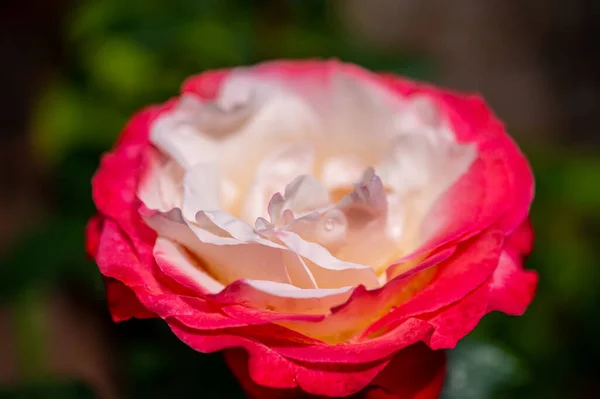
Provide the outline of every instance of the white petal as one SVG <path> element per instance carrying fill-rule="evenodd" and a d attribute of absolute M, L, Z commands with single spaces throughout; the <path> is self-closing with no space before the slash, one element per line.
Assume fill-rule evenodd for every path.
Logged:
<path fill-rule="evenodd" d="M 153 253 L 159 267 L 168 275 L 175 278 L 179 281 L 190 285 L 194 288 L 210 293 L 218 293 L 224 288 L 223 284 L 217 281 L 205 272 L 197 262 L 185 251 L 184 247 L 164 238 L 159 237 L 156 241 Z"/>
<path fill-rule="evenodd" d="M 199 242 L 197 237 L 184 220 L 179 209 L 173 209 L 168 212 L 156 212 L 147 215 L 143 215 L 143 219 L 149 227 L 156 231 L 159 237 L 164 237 L 183 245 L 192 251 L 194 251 Z M 210 234 L 213 236 L 227 236 L 226 232 L 222 231 L 214 231 Z"/>
<path fill-rule="evenodd" d="M 341 208 L 357 205 L 363 206 L 373 211 L 374 214 L 384 215 L 387 211 L 387 195 L 384 187 L 381 178 L 377 176 L 372 168 L 368 168 L 365 172 L 361 182 L 355 185 L 354 190 L 340 201 L 338 207 Z"/>
<path fill-rule="evenodd" d="M 405 206 L 400 195 L 396 194 L 389 194 L 387 198 L 388 207 L 387 210 L 386 233 L 390 240 L 399 243 L 404 233 L 407 214 L 406 213 Z"/>
<path fill-rule="evenodd" d="M 210 270 L 211 274 L 218 277 L 222 281 L 230 283 L 240 279 L 253 279 L 266 280 L 283 283 L 291 283 L 282 256 L 282 250 L 255 243 L 250 243 L 227 246 L 201 243 L 198 247 L 196 251 L 206 265 L 207 270 Z"/>
<path fill-rule="evenodd" d="M 166 113 L 153 123 L 150 130 L 150 141 L 163 152 L 175 160 L 183 167 L 187 169 L 199 162 L 209 162 L 215 160 L 218 150 L 219 144 L 214 140 L 207 136 L 199 134 L 194 122 L 194 116 L 202 110 L 203 104 L 198 100 L 190 96 L 184 96 L 179 105 L 175 110 Z"/>
<path fill-rule="evenodd" d="M 312 273 L 302 258 L 298 255 L 290 251 L 283 251 L 283 258 L 291 283 L 295 286 L 299 288 L 313 289 L 318 287 L 315 279 Z"/>
<path fill-rule="evenodd" d="M 420 227 L 427 213 L 440 195 L 452 186 L 462 174 L 466 172 L 476 157 L 476 148 L 470 144 L 460 144 L 444 133 L 443 127 L 432 129 L 426 126 L 398 136 L 394 141 L 393 146 L 385 158 L 376 168 L 377 174 L 380 175 L 385 185 L 392 188 L 393 194 L 389 197 L 393 204 L 392 210 L 388 215 L 389 220 L 388 229 L 390 236 L 397 238 L 402 235 L 401 244 L 408 253 L 416 248 L 431 233 L 422 231 Z M 429 230 L 435 230 L 435 226 L 428 226 Z"/>
<path fill-rule="evenodd" d="M 337 156 L 330 158 L 324 163 L 320 179 L 325 187 L 331 190 L 338 187 L 351 187 L 360 180 L 366 167 L 363 161 L 358 156 Z"/>
<path fill-rule="evenodd" d="M 223 176 L 221 184 L 221 192 L 222 196 L 221 201 L 221 209 L 228 211 L 235 208 L 240 200 L 239 198 L 241 194 L 239 189 L 232 181 Z"/>
<path fill-rule="evenodd" d="M 182 187 L 183 170 L 177 163 L 155 151 L 149 151 L 148 156 L 149 165 L 148 165 L 145 177 L 140 183 L 137 195 L 147 208 L 165 212 L 175 207 L 181 206 L 183 192 Z"/>
<path fill-rule="evenodd" d="M 271 281 L 259 280 L 245 280 L 244 283 L 255 291 L 251 293 L 246 293 L 246 296 L 250 299 L 249 303 L 255 307 L 273 309 L 283 313 L 326 314 L 330 312 L 330 309 L 343 303 L 348 299 L 352 291 L 353 287 L 344 287 L 333 289 L 302 289 L 289 284 L 276 283 Z"/>
<path fill-rule="evenodd" d="M 313 173 L 314 153 L 314 149 L 311 145 L 289 144 L 281 147 L 271 154 L 261 162 L 257 170 L 252 184 L 249 189 L 244 203 L 243 216 L 244 220 L 253 221 L 260 217 L 265 217 L 267 214 L 267 206 L 273 194 L 283 191 L 290 182 L 300 175 L 307 175 Z"/>
<path fill-rule="evenodd" d="M 476 156 L 474 148 L 457 144 L 451 131 L 433 102 L 426 97 L 400 98 L 378 84 L 365 73 L 363 78 L 333 68 L 324 81 L 305 78 L 291 79 L 275 73 L 261 73 L 260 68 L 235 70 L 224 82 L 214 103 L 204 104 L 192 96 L 185 96 L 174 110 L 158 120 L 151 128 L 151 142 L 186 171 L 183 188 L 165 167 L 156 178 L 143 183 L 139 195 L 149 209 L 163 211 L 146 217 L 161 237 L 167 237 L 183 245 L 206 263 L 206 269 L 224 283 L 240 279 L 263 280 L 296 286 L 292 290 L 335 289 L 363 284 L 368 288 L 380 287 L 374 268 L 380 268 L 395 253 L 398 241 L 404 246 L 407 237 L 418 236 L 418 228 L 431 205 L 469 166 Z M 330 203 L 329 191 L 339 187 L 342 193 L 355 182 L 361 182 L 335 209 Z M 376 165 L 377 176 L 371 171 L 360 181 L 359 172 L 369 165 Z M 271 296 L 270 288 L 259 283 L 250 287 Z M 315 164 L 321 165 L 322 185 L 316 178 Z M 282 294 L 290 289 L 278 285 L 279 298 L 289 298 Z M 303 229 L 313 229 L 313 234 L 304 235 Z M 339 221 L 330 226 L 326 223 L 331 219 Z M 357 207 L 374 212 L 358 212 Z M 275 307 L 290 307 L 283 302 Z"/>
<path fill-rule="evenodd" d="M 225 230 L 221 229 L 201 212 L 199 213 L 195 223 L 184 221 L 179 210 L 175 209 L 166 214 L 156 213 L 145 217 L 147 224 L 156 231 L 160 237 L 164 237 L 183 245 L 199 259 L 203 260 L 205 270 L 221 281 L 228 283 L 244 278 L 255 279 L 262 279 L 288 283 L 290 282 L 286 265 L 283 259 L 283 247 L 274 244 L 269 246 L 254 242 L 244 242 L 228 234 Z"/>
<path fill-rule="evenodd" d="M 256 278 L 257 273 L 263 273 L 262 277 L 269 276 L 272 281 L 287 282 L 293 281 L 300 286 L 309 288 L 316 286 L 314 277 L 309 269 L 297 255 L 284 246 L 274 242 L 260 234 L 245 222 L 225 212 L 220 211 L 210 212 L 199 211 L 196 215 L 195 221 L 188 221 L 188 226 L 201 244 L 210 244 L 210 246 L 194 245 L 192 250 L 205 260 L 211 269 L 217 264 L 222 268 L 227 268 L 226 275 L 227 282 L 239 278 Z M 247 258 L 241 260 L 233 259 L 237 256 L 243 257 L 244 251 L 247 251 Z M 227 253 L 232 257 L 231 262 L 227 261 Z M 215 269 L 215 273 L 222 274 L 221 270 Z M 268 259 L 263 260 L 257 258 L 262 256 Z M 235 272 L 236 267 L 241 269 Z"/>
<path fill-rule="evenodd" d="M 432 129 L 434 133 L 442 126 L 442 120 L 439 109 L 428 96 L 420 95 L 414 95 L 406 101 L 406 104 L 401 113 L 398 114 L 395 121 L 395 125 L 400 132 L 407 133 L 413 132 L 424 128 L 428 128 Z"/>
<path fill-rule="evenodd" d="M 322 131 L 317 115 L 304 98 L 277 79 L 266 79 L 256 74 L 253 69 L 240 69 L 235 71 L 224 81 L 216 101 L 224 110 L 249 100 L 255 103 L 253 115 L 243 127 L 224 141 L 218 158 L 225 174 L 243 193 L 248 194 L 254 184 L 261 186 L 268 184 L 263 178 L 260 182 L 255 182 L 261 164 L 275 164 L 276 169 L 286 174 L 286 179 L 275 174 L 271 166 L 263 168 L 271 175 L 265 178 L 273 181 L 273 188 L 265 187 L 266 194 L 259 190 L 256 201 L 249 201 L 257 206 L 243 206 L 240 212 L 245 220 L 253 222 L 258 216 L 265 216 L 267 202 L 275 192 L 283 191 L 285 185 L 298 175 L 311 173 L 313 150 L 306 144 L 315 142 L 314 138 Z M 290 146 L 289 152 L 281 149 Z M 278 159 L 265 160 L 271 156 Z"/>
<path fill-rule="evenodd" d="M 368 288 L 377 288 L 379 284 L 377 277 L 372 267 L 342 261 L 333 256 L 329 251 L 319 244 L 305 240 L 297 234 L 289 231 L 278 230 L 274 234 L 281 241 L 292 251 L 305 259 L 306 264 L 312 273 L 319 288 L 337 288 L 345 286 L 354 286 L 363 285 Z"/>
<path fill-rule="evenodd" d="M 251 226 L 244 221 L 237 218 L 225 212 L 219 211 L 213 212 L 199 212 L 197 218 L 205 217 L 209 220 L 216 226 L 225 231 L 232 237 L 240 243 L 258 243 L 270 247 L 282 249 L 283 247 L 265 238 L 260 234 Z"/>
<path fill-rule="evenodd" d="M 201 211 L 214 211 L 220 209 L 221 195 L 221 180 L 217 164 L 205 163 L 199 163 L 188 170 L 184 178 L 184 185 L 183 206 L 182 210 L 184 218 L 188 220 L 194 220 L 197 213 Z"/>
<path fill-rule="evenodd" d="M 326 134 L 325 139 L 331 148 L 331 154 L 342 154 L 348 157 L 358 157 L 367 165 L 374 164 L 388 145 L 389 138 L 393 137 L 398 131 L 393 122 L 393 118 L 402 105 L 402 100 L 374 80 L 358 79 L 352 75 L 340 70 L 335 70 L 330 76 L 330 84 L 322 92 L 320 100 L 315 93 L 316 101 L 315 108 L 320 114 L 324 124 Z"/>
<path fill-rule="evenodd" d="M 330 201 L 328 192 L 318 180 L 308 175 L 303 175 L 298 177 L 286 186 L 284 196 L 285 204 L 284 208 L 292 211 L 295 213 L 303 213 L 312 211 L 329 205 Z"/>
<path fill-rule="evenodd" d="M 227 110 L 234 108 L 251 101 L 256 103 L 256 111 L 251 121 L 238 134 L 247 144 L 251 144 L 250 139 L 261 137 L 278 144 L 285 143 L 294 138 L 306 138 L 315 132 L 316 117 L 307 99 L 302 97 L 297 91 L 293 90 L 284 82 L 276 78 L 268 79 L 257 75 L 250 70 L 241 69 L 232 72 L 222 85 L 216 101 L 220 107 Z"/>
<path fill-rule="evenodd" d="M 273 195 L 268 204 L 267 208 L 267 212 L 273 225 L 278 226 L 289 223 L 284 216 L 286 212 L 292 212 L 291 215 L 295 214 L 306 215 L 324 208 L 328 207 L 330 203 L 329 193 L 318 180 L 310 176 L 304 175 L 298 177 L 285 187 L 284 196 L 278 192 Z"/>
<path fill-rule="evenodd" d="M 424 135 L 414 134 L 406 134 L 397 137 L 391 145 L 391 148 L 385 158 L 376 168 L 376 172 L 381 178 L 386 185 L 392 187 L 394 191 L 404 193 L 414 189 L 423 187 L 432 181 L 434 170 L 434 166 L 437 161 L 436 157 L 442 154 L 436 154 L 433 147 Z"/>

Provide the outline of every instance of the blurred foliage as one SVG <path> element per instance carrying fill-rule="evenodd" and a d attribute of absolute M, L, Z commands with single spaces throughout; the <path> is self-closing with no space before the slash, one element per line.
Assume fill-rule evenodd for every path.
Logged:
<path fill-rule="evenodd" d="M 527 374 L 517 358 L 506 349 L 502 349 L 493 345 L 480 342 L 471 338 L 467 338 L 459 343 L 455 349 L 450 353 L 448 364 L 448 373 L 441 399 L 491 399 L 498 396 L 504 392 L 510 391 L 519 386 L 526 380 Z"/>
<path fill-rule="evenodd" d="M 30 335 L 36 307 L 28 293 L 50 289 L 67 279 L 101 302 L 103 295 L 102 281 L 96 267 L 85 258 L 83 228 L 94 211 L 90 196 L 90 180 L 102 152 L 110 147 L 129 115 L 141 107 L 174 96 L 185 77 L 206 69 L 254 63 L 269 58 L 335 57 L 377 70 L 388 70 L 418 78 L 428 78 L 434 71 L 430 64 L 414 55 L 379 53 L 341 29 L 330 2 L 315 0 L 262 1 L 232 0 L 171 0 L 167 2 L 92 0 L 79 3 L 69 16 L 64 33 L 68 53 L 65 66 L 40 99 L 33 123 L 36 149 L 51 170 L 55 189 L 47 205 L 51 214 L 15 242 L 9 254 L 0 261 L 0 300 L 15 303 L 23 317 L 17 319 L 20 330 Z M 553 147 L 524 144 L 537 176 L 537 195 L 532 214 L 537 233 L 536 249 L 527 266 L 541 271 L 539 294 L 526 315 L 518 319 L 499 314 L 488 315 L 472 335 L 451 352 L 450 372 L 444 395 L 448 399 L 592 397 L 597 388 L 592 360 L 600 354 L 600 325 L 594 313 L 599 303 L 599 274 L 594 270 L 600 259 L 597 245 L 600 229 L 600 161 L 591 155 L 572 154 Z M 136 321 L 118 324 L 114 330 L 118 344 L 119 368 L 128 398 L 182 397 L 198 390 L 200 377 L 203 397 L 243 397 L 219 355 L 198 355 L 174 337 L 162 322 L 154 320 Z M 12 388 L 7 397 L 40 397 L 85 398 L 91 395 L 79 384 L 64 384 L 34 377 L 35 384 Z M 39 376 L 36 337 L 32 335 L 20 348 L 25 374 Z"/>
<path fill-rule="evenodd" d="M 318 0 L 299 1 L 197 0 L 174 0 L 152 3 L 142 0 L 103 0 L 84 2 L 71 13 L 65 34 L 70 56 L 61 76 L 42 98 L 34 125 L 38 150 L 52 161 L 59 159 L 77 146 L 90 145 L 105 148 L 111 144 L 122 126 L 132 112 L 149 103 L 161 102 L 177 93 L 179 86 L 186 77 L 206 69 L 236 66 L 274 58 L 334 57 L 372 67 L 421 77 L 428 72 L 428 64 L 413 56 L 390 55 L 374 51 L 354 37 L 350 37 L 339 28 L 329 3 Z"/>
<path fill-rule="evenodd" d="M 55 381 L 55 382 L 36 383 L 7 388 L 0 388 L 0 398 L 21 399 L 47 399 L 51 398 L 78 399 L 92 399 L 96 397 L 91 389 L 83 384 L 76 382 Z"/>

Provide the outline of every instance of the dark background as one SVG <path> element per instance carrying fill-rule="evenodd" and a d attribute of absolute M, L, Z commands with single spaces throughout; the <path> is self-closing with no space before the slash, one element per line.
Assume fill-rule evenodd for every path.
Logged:
<path fill-rule="evenodd" d="M 102 152 L 110 147 L 128 117 L 139 107 L 174 96 L 185 76 L 210 68 L 247 64 L 273 58 L 335 57 L 377 70 L 386 70 L 464 90 L 482 92 L 530 158 L 538 185 L 532 215 L 537 234 L 536 248 L 527 265 L 540 273 L 539 293 L 525 316 L 519 319 L 492 313 L 452 352 L 446 399 L 527 398 L 600 398 L 598 359 L 600 352 L 600 271 L 600 172 L 598 120 L 600 113 L 600 1 L 486 0 L 272 0 L 97 0 L 93 1 L 27 0 L 6 2 L 0 7 L 0 332 L 0 397 L 21 398 L 147 398 L 180 397 L 233 398 L 242 396 L 219 355 L 200 355 L 179 342 L 160 320 L 132 321 L 115 325 L 110 320 L 104 303 L 102 282 L 94 264 L 85 259 L 83 227 L 95 210 L 90 198 L 90 180 Z"/>

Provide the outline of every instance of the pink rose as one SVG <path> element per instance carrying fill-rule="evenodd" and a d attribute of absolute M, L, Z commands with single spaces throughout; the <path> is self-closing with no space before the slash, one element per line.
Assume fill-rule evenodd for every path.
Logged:
<path fill-rule="evenodd" d="M 164 104 L 146 108 L 132 118 L 114 149 L 104 157 L 93 181 L 93 197 L 100 213 L 87 226 L 88 249 L 106 278 L 107 299 L 115 321 L 141 317 L 162 317 L 181 340 L 200 353 L 226 349 L 226 360 L 251 397 L 300 393 L 336 397 L 358 394 L 366 398 L 426 398 L 438 396 L 444 369 L 443 351 L 429 351 L 454 347 L 489 311 L 498 310 L 513 315 L 523 314 L 534 294 L 538 275 L 522 268 L 523 257 L 531 250 L 532 230 L 526 219 L 533 196 L 533 179 L 527 161 L 480 98 L 456 94 L 387 74 L 376 74 L 338 61 L 277 61 L 246 68 L 205 72 L 186 81 L 180 96 Z"/>

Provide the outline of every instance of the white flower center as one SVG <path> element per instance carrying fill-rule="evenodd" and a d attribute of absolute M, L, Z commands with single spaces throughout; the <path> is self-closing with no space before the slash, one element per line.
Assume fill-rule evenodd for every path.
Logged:
<path fill-rule="evenodd" d="M 152 125 L 151 140 L 157 149 L 152 172 L 140 189 L 139 196 L 147 207 L 159 213 L 147 221 L 163 237 L 181 245 L 201 260 L 208 275 L 225 285 L 239 279 L 263 282 L 252 285 L 265 291 L 275 283 L 288 295 L 296 289 L 340 289 L 326 295 L 339 295 L 347 287 L 361 284 L 376 289 L 384 280 L 387 266 L 418 248 L 436 228 L 422 225 L 434 203 L 469 167 L 477 155 L 474 146 L 457 144 L 449 124 L 433 103 L 425 97 L 401 98 L 372 82 L 359 80 L 340 73 L 333 75 L 327 87 L 309 79 L 292 81 L 240 70 L 226 80 L 215 102 L 205 103 L 191 95 L 185 95 L 177 107 Z"/>

